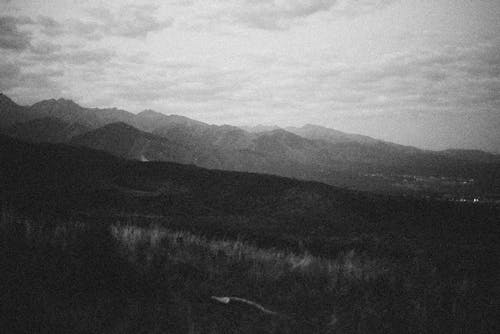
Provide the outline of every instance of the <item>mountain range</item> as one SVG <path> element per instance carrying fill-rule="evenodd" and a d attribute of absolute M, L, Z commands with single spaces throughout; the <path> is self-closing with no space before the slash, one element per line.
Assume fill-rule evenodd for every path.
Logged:
<path fill-rule="evenodd" d="M 221 233 L 227 233 L 230 228 L 237 233 L 263 230 L 286 239 L 288 233 L 324 237 L 320 230 L 339 231 L 383 231 L 387 229 L 423 231 L 427 229 L 440 230 L 436 225 L 456 231 L 457 226 L 483 231 L 495 228 L 494 220 L 499 206 L 461 204 L 384 195 L 339 188 L 322 183 L 263 174 L 205 169 L 196 166 L 163 161 L 147 162 L 121 158 L 102 151 L 74 145 L 46 143 L 30 143 L 0 134 L 0 203 L 34 216 L 42 213 L 68 217 L 82 214 L 111 217 L 136 214 L 169 217 L 182 220 L 186 218 L 200 219 L 199 231 L 220 229 Z"/>
<path fill-rule="evenodd" d="M 383 141 L 371 137 L 346 133 L 337 130 L 310 124 L 300 127 L 290 127 L 286 128 L 259 126 L 251 128 L 244 128 L 228 125 L 211 125 L 179 115 L 167 115 L 147 109 L 137 114 L 114 108 L 101 109 L 83 107 L 70 100 L 62 99 L 45 100 L 29 106 L 20 106 L 4 94 L 0 94 L 0 132 L 6 135 L 31 142 L 63 143 L 101 150 L 123 158 L 147 161 L 169 161 L 216 169 L 264 173 L 315 181 L 363 190 L 414 193 L 434 193 L 444 189 L 462 193 L 500 194 L 500 156 L 482 151 L 462 150 L 430 151 Z M 416 181 L 416 177 L 424 178 L 423 185 Z"/>
<path fill-rule="evenodd" d="M 169 323 L 164 332 L 190 332 L 187 322 L 175 312 L 194 314 L 217 323 L 268 323 L 269 314 L 253 314 L 243 305 L 217 305 L 210 296 L 222 294 L 252 296 L 253 301 L 268 295 L 265 305 L 283 311 L 284 329 L 293 327 L 295 333 L 324 332 L 353 328 L 359 333 L 359 319 L 368 319 L 362 329 L 388 329 L 395 333 L 411 331 L 413 323 L 429 318 L 428 327 L 417 326 L 415 332 L 441 324 L 444 329 L 466 313 L 464 324 L 481 323 L 470 332 L 494 328 L 496 316 L 494 289 L 498 285 L 492 272 L 496 265 L 499 228 L 500 206 L 487 203 L 459 203 L 342 189 L 328 184 L 264 174 L 201 168 L 191 164 L 148 160 L 174 160 L 207 164 L 224 163 L 254 163 L 253 168 L 280 168 L 312 174 L 315 168 L 326 168 L 330 156 L 317 157 L 317 149 L 331 148 L 328 140 L 311 140 L 278 128 L 254 134 L 229 126 L 213 127 L 175 116 L 164 132 L 151 133 L 120 121 L 97 125 L 65 122 L 51 114 L 34 120 L 26 113 L 28 120 L 8 126 L 11 136 L 0 134 L 0 248 L 5 256 L 0 258 L 3 276 L 0 291 L 4 308 L 2 328 L 12 328 L 16 323 L 19 333 L 34 333 L 40 328 L 52 333 L 127 332 L 158 332 L 158 323 Z M 376 143 L 381 149 L 407 152 L 406 148 L 387 143 Z M 443 161 L 457 155 L 479 153 L 451 151 L 439 154 Z M 256 332 L 237 327 L 228 331 L 223 328 L 214 332 Z M 333 313 L 336 322 L 349 319 L 336 329 L 330 326 Z M 323 165 L 314 168 L 305 157 L 318 159 Z M 303 306 L 301 310 L 285 307 L 286 303 Z M 279 322 L 270 329 L 258 332 L 275 333 Z M 312 323 L 315 327 L 296 327 L 302 322 Z M 324 314 L 324 321 L 314 320 L 317 313 Z M 148 117 L 165 119 L 147 111 Z M 413 316 L 423 310 L 424 318 Z M 477 310 L 470 314 L 470 304 Z M 123 322 L 135 324 L 124 328 Z M 317 324 L 328 324 L 325 330 Z"/>

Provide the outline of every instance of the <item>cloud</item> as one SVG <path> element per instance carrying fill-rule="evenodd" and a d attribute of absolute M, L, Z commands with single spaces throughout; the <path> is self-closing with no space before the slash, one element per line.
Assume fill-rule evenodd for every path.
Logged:
<path fill-rule="evenodd" d="M 475 108 L 480 109 L 489 105 L 490 109 L 494 107 L 493 103 L 497 103 L 500 96 L 500 57 L 495 56 L 499 50 L 498 46 L 490 45 L 480 45 L 476 47 L 461 47 L 445 48 L 439 51 L 434 50 L 390 58 L 380 64 L 379 68 L 365 71 L 364 75 L 376 84 L 371 89 L 385 90 L 389 95 L 393 90 L 395 99 L 404 92 L 408 95 L 415 96 L 420 103 L 419 107 L 432 109 L 433 106 L 438 106 L 444 109 L 452 109 L 459 111 L 468 108 Z"/>
<path fill-rule="evenodd" d="M 361 1 L 345 0 L 232 0 L 218 1 L 212 8 L 213 13 L 209 15 L 204 15 L 204 20 L 211 23 L 216 22 L 224 22 L 230 24 L 237 24 L 251 28 L 267 30 L 285 30 L 311 16 L 322 13 L 327 13 L 330 18 L 342 16 L 356 16 L 368 13 L 386 6 L 396 0 L 365 0 Z M 203 7 L 200 1 L 193 1 L 186 4 L 186 6 Z"/>
<path fill-rule="evenodd" d="M 316 58 L 308 58 L 301 61 L 286 61 L 277 57 L 275 62 L 263 62 L 252 56 L 258 66 L 250 62 L 244 73 L 251 73 L 248 80 L 242 82 L 239 89 L 229 92 L 220 109 L 227 110 L 227 116 L 250 111 L 261 121 L 276 122 L 303 122 L 305 115 L 314 123 L 314 119 L 328 121 L 332 116 L 358 120 L 371 118 L 386 119 L 393 117 L 421 117 L 439 114 L 461 115 L 491 112 L 500 108 L 500 59 L 497 55 L 498 47 L 493 44 L 478 44 L 474 45 L 409 50 L 405 52 L 399 51 L 365 62 L 345 62 Z"/>
<path fill-rule="evenodd" d="M 61 35 L 65 33 L 65 29 L 64 25 L 52 18 L 47 16 L 39 15 L 36 21 L 40 28 L 40 32 L 48 36 L 57 36 Z"/>
<path fill-rule="evenodd" d="M 68 21 L 68 26 L 70 27 L 66 33 L 72 35 L 88 40 L 99 40 L 103 38 L 105 29 L 103 25 L 92 21 L 85 21 L 80 19 L 74 20 L 76 19 Z"/>
<path fill-rule="evenodd" d="M 108 73 L 109 80 L 106 85 L 113 94 L 121 99 L 126 100 L 129 104 L 142 105 L 161 102 L 167 105 L 181 103 L 185 104 L 200 105 L 214 103 L 220 104 L 230 99 L 242 86 L 245 80 L 240 73 L 202 67 L 187 66 L 187 64 L 159 64 L 146 68 L 142 68 L 142 72 L 133 74 L 116 69 Z"/>
<path fill-rule="evenodd" d="M 114 11 L 106 8 L 92 8 L 87 11 L 92 19 L 95 20 L 94 23 L 88 22 L 80 22 L 79 31 L 87 32 L 91 34 L 100 33 L 104 35 L 109 35 L 130 38 L 145 38 L 149 33 L 159 31 L 171 26 L 174 21 L 170 18 L 160 20 L 154 14 L 160 7 L 152 5 L 130 5 Z"/>
<path fill-rule="evenodd" d="M 241 1 L 235 1 L 235 3 L 220 14 L 225 15 L 231 20 L 253 28 L 268 29 L 282 29 L 287 27 L 290 22 L 296 19 L 304 18 L 312 15 L 316 13 L 329 10 L 338 1 L 334 0 L 314 0 L 304 1 L 300 0 L 282 1 L 266 1 L 245 0 Z"/>
<path fill-rule="evenodd" d="M 264 85 L 266 90 L 273 91 L 275 96 L 292 101 L 303 109 L 316 113 L 320 110 L 324 111 L 335 110 L 349 116 L 376 114 L 383 111 L 386 116 L 396 113 L 446 112 L 457 113 L 498 109 L 500 105 L 500 57 L 495 56 L 499 48 L 491 44 L 465 47 L 447 47 L 424 50 L 410 50 L 406 52 L 399 51 L 364 63 L 320 63 L 312 65 L 304 64 L 295 66 L 293 71 L 287 72 L 283 68 L 273 75 L 273 81 Z"/>
<path fill-rule="evenodd" d="M 23 104 L 30 104 L 44 98 L 56 96 L 62 96 L 64 91 L 64 86 L 60 81 L 64 74 L 63 70 L 51 68 L 36 68 L 32 67 L 27 69 L 23 66 L 14 62 L 10 62 L 0 61 L 0 90 L 5 92 L 11 97 Z"/>
<path fill-rule="evenodd" d="M 95 49 L 63 49 L 57 45 L 49 44 L 43 44 L 33 49 L 33 53 L 26 57 L 27 60 L 34 62 L 40 62 L 48 64 L 58 64 L 81 65 L 92 65 L 92 66 L 105 64 L 112 60 L 116 55 L 115 51 L 108 49 L 101 48 Z"/>
<path fill-rule="evenodd" d="M 45 56 L 53 54 L 62 50 L 62 46 L 61 45 L 46 41 L 40 41 L 33 43 L 30 47 L 30 52 L 37 55 L 41 56 Z"/>
<path fill-rule="evenodd" d="M 14 86 L 15 86 L 16 79 L 20 76 L 21 72 L 20 67 L 12 63 L 0 63 L 0 89 L 1 91 L 5 91 Z"/>
<path fill-rule="evenodd" d="M 388 6 L 397 1 L 398 0 L 338 0 L 337 5 L 335 9 L 335 14 L 344 16 L 353 17 L 370 13 L 374 11 L 382 9 Z"/>
<path fill-rule="evenodd" d="M 159 7 L 154 5 L 126 5 L 114 10 L 104 7 L 95 7 L 84 10 L 84 14 L 79 18 L 69 18 L 65 20 L 57 20 L 52 17 L 41 15 L 31 22 L 37 31 L 46 36 L 53 37 L 66 36 L 82 38 L 88 40 L 100 40 L 105 37 L 111 36 L 136 39 L 137 38 L 145 38 L 149 33 L 160 31 L 171 26 L 173 22 L 173 18 L 159 19 L 155 15 Z"/>
<path fill-rule="evenodd" d="M 23 17 L 4 16 L 0 16 L 0 48 L 3 49 L 18 51 L 21 51 L 28 48 L 31 42 L 31 35 L 28 31 L 20 30 L 19 26 L 31 23 L 31 19 Z"/>

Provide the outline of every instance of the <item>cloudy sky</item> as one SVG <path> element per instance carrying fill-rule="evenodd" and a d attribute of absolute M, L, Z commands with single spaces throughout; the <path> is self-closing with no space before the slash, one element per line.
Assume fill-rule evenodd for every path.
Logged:
<path fill-rule="evenodd" d="M 163 0 L 133 1 L 63 0 L 0 0 L 0 89 L 20 104 L 30 104 L 42 99 L 64 97 L 88 107 L 117 107 L 135 112 L 150 108 L 168 114 L 175 113 L 217 124 L 227 123 L 237 125 L 276 124 L 284 126 L 311 123 L 425 148 L 442 149 L 453 147 L 476 148 L 500 152 L 500 1 L 494 0 Z"/>

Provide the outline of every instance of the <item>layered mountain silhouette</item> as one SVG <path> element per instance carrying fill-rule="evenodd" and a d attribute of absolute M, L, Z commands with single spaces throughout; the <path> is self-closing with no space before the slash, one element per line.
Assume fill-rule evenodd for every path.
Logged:
<path fill-rule="evenodd" d="M 441 228 L 448 228 L 455 234 L 458 221 L 466 228 L 485 231 L 495 226 L 492 222 L 498 209 L 492 206 L 477 207 L 471 206 L 467 212 L 454 204 L 374 194 L 342 189 L 321 183 L 261 174 L 203 169 L 195 166 L 168 162 L 146 162 L 120 158 L 104 152 L 83 147 L 64 144 L 51 144 L 29 143 L 0 134 L 0 202 L 7 203 L 24 212 L 36 215 L 42 212 L 50 212 L 58 215 L 69 216 L 85 213 L 110 216 L 135 213 L 175 216 L 200 219 L 199 231 L 219 229 L 225 234 L 231 225 L 239 233 L 246 232 L 253 233 L 261 229 L 276 235 L 283 235 L 284 231 L 316 236 L 318 231 L 384 231 L 389 228 L 399 230 L 415 229 L 422 230 L 429 228 L 439 232 Z M 122 133 L 131 129 L 126 124 L 111 125 L 111 130 Z M 474 215 L 476 210 L 487 210 L 479 216 Z"/>
<path fill-rule="evenodd" d="M 83 146 L 108 152 L 120 157 L 137 160 L 146 161 L 172 161 L 187 164 L 197 163 L 210 165 L 210 160 L 214 158 L 209 152 L 197 150 L 182 142 L 177 142 L 146 132 L 137 129 L 132 126 L 122 122 L 108 124 L 95 130 L 90 131 L 74 137 L 69 141 L 70 145 Z"/>
<path fill-rule="evenodd" d="M 87 108 L 83 108 L 71 100 L 61 99 L 53 99 L 49 100 L 45 100 L 34 104 L 29 108 L 29 112 L 42 117 L 49 117 L 56 118 L 68 123 L 78 123 L 93 129 L 111 123 L 120 121 L 125 122 L 130 122 L 134 117 L 134 115 L 128 112 L 114 108 L 109 109 Z"/>
<path fill-rule="evenodd" d="M 311 124 L 307 124 L 302 127 L 287 127 L 286 130 L 308 139 L 317 140 L 323 140 L 328 142 L 338 144 L 336 143 L 354 142 L 370 144 L 383 142 L 371 137 L 361 135 L 342 132 L 337 130 Z"/>
<path fill-rule="evenodd" d="M 367 190 L 387 190 L 402 189 L 401 184 L 395 185 L 394 175 L 408 175 L 472 179 L 478 188 L 496 192 L 499 186 L 500 156 L 481 151 L 465 150 L 430 151 L 396 144 L 361 135 L 345 133 L 340 131 L 310 124 L 300 127 L 283 128 L 260 126 L 247 129 L 228 125 L 211 125 L 179 115 L 166 115 L 150 110 L 146 110 L 136 115 L 126 111 L 114 108 L 103 109 L 82 107 L 72 101 L 64 99 L 42 101 L 26 107 L 18 105 L 2 93 L 0 97 L 0 129 L 5 135 L 33 142 L 66 143 L 105 151 L 123 158 L 147 161 L 169 161 L 200 166 L 206 168 L 265 173 L 324 182 L 329 184 Z"/>

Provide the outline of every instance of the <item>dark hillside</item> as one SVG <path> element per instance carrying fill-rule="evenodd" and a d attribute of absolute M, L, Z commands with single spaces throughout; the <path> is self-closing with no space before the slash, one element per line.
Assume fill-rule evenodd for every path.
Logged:
<path fill-rule="evenodd" d="M 431 233 L 435 236 L 457 233 L 480 231 L 485 234 L 493 228 L 499 210 L 494 205 L 478 205 L 436 201 L 410 199 L 402 197 L 379 195 L 342 189 L 315 182 L 308 182 L 268 175 L 204 169 L 190 165 L 161 162 L 144 162 L 125 160 L 85 148 L 62 145 L 30 144 L 6 137 L 1 137 L 1 166 L 2 197 L 24 206 L 34 208 L 44 203 L 69 214 L 81 211 L 89 212 L 100 211 L 110 213 L 135 213 L 155 215 L 173 215 L 205 217 L 222 216 L 238 216 L 269 221 L 266 228 L 310 235 L 325 233 L 370 232 L 379 233 L 392 231 L 412 235 Z"/>
<path fill-rule="evenodd" d="M 31 114 L 26 107 L 20 106 L 15 103 L 8 97 L 2 93 L 0 93 L 0 130 L 6 129 L 16 123 L 21 122 L 25 122 L 30 120 L 36 118 L 36 116 Z"/>
<path fill-rule="evenodd" d="M 15 123 L 4 131 L 4 134 L 26 141 L 44 143 L 42 142 L 53 143 L 63 143 L 67 142 L 72 138 L 91 130 L 91 129 L 78 123 L 67 123 L 56 118 L 45 117 L 43 118 L 39 118 L 25 122 Z"/>
<path fill-rule="evenodd" d="M 37 326 L 45 326 L 45 332 L 117 332 L 119 328 L 128 333 L 159 330 L 175 333 L 203 333 L 212 328 L 215 332 L 276 333 L 279 327 L 283 333 L 321 333 L 334 330 L 346 333 L 393 333 L 410 332 L 441 333 L 449 328 L 466 333 L 488 333 L 494 326 L 494 276 L 491 269 L 496 267 L 499 208 L 489 205 L 419 200 L 352 191 L 318 183 L 268 175 L 203 169 L 192 165 L 125 160 L 100 151 L 58 144 L 31 144 L 0 135 L 0 200 L 2 211 L 0 248 L 7 256 L 0 260 L 6 274 L 0 288 L 6 308 L 3 313 L 21 333 L 37 332 Z M 240 304 L 218 305 L 211 296 L 228 296 L 246 297 L 280 313 L 276 318 L 264 316 Z M 9 212 L 23 213 L 21 218 L 9 218 Z"/>

